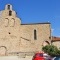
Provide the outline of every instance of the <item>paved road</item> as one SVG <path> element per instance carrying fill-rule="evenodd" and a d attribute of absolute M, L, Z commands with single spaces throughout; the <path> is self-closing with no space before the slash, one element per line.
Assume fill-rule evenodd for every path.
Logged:
<path fill-rule="evenodd" d="M 26 58 L 22 58 L 17 56 L 0 56 L 0 60 L 32 60 L 32 56 L 27 56 Z"/>

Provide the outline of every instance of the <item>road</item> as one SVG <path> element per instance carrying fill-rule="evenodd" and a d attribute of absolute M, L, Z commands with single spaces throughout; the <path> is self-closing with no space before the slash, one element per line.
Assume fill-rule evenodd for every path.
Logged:
<path fill-rule="evenodd" d="M 24 58 L 16 56 L 0 56 L 0 60 L 32 60 L 32 56 L 27 56 Z"/>

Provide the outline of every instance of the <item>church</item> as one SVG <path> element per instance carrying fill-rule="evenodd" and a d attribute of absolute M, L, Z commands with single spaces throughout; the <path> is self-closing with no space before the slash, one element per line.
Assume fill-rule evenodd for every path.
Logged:
<path fill-rule="evenodd" d="M 9 55 L 20 54 L 22 52 L 34 52 L 41 51 L 43 45 L 50 44 L 51 36 L 51 27 L 49 22 L 39 23 L 24 24 L 21 23 L 21 19 L 17 17 L 17 16 L 16 12 L 12 9 L 12 5 L 10 4 L 8 4 L 6 5 L 4 10 L 0 11 L 0 57 L 1 55 L 4 56 Z"/>

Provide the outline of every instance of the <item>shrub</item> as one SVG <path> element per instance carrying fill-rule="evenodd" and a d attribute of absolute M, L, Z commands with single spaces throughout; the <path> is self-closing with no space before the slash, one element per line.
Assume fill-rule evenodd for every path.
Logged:
<path fill-rule="evenodd" d="M 47 45 L 43 47 L 42 46 L 42 50 L 46 53 L 47 53 L 52 56 L 56 55 L 60 55 L 60 50 L 58 50 L 58 48 L 56 46 L 52 45 Z"/>

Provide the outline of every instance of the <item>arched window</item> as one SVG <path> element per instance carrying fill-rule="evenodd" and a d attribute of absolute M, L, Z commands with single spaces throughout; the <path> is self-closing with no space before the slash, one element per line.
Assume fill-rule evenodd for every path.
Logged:
<path fill-rule="evenodd" d="M 37 40 L 37 32 L 38 31 L 34 30 L 34 40 Z"/>
<path fill-rule="evenodd" d="M 5 27 L 7 27 L 9 23 L 9 19 L 7 18 L 5 18 L 4 23 Z"/>
<path fill-rule="evenodd" d="M 10 17 L 12 15 L 12 11 L 10 9 L 9 14 Z"/>
<path fill-rule="evenodd" d="M 13 17 L 10 21 L 9 19 L 9 23 L 10 27 L 14 27 L 15 23 L 15 19 Z"/>
<path fill-rule="evenodd" d="M 10 10 L 10 5 L 8 5 L 8 9 Z"/>

